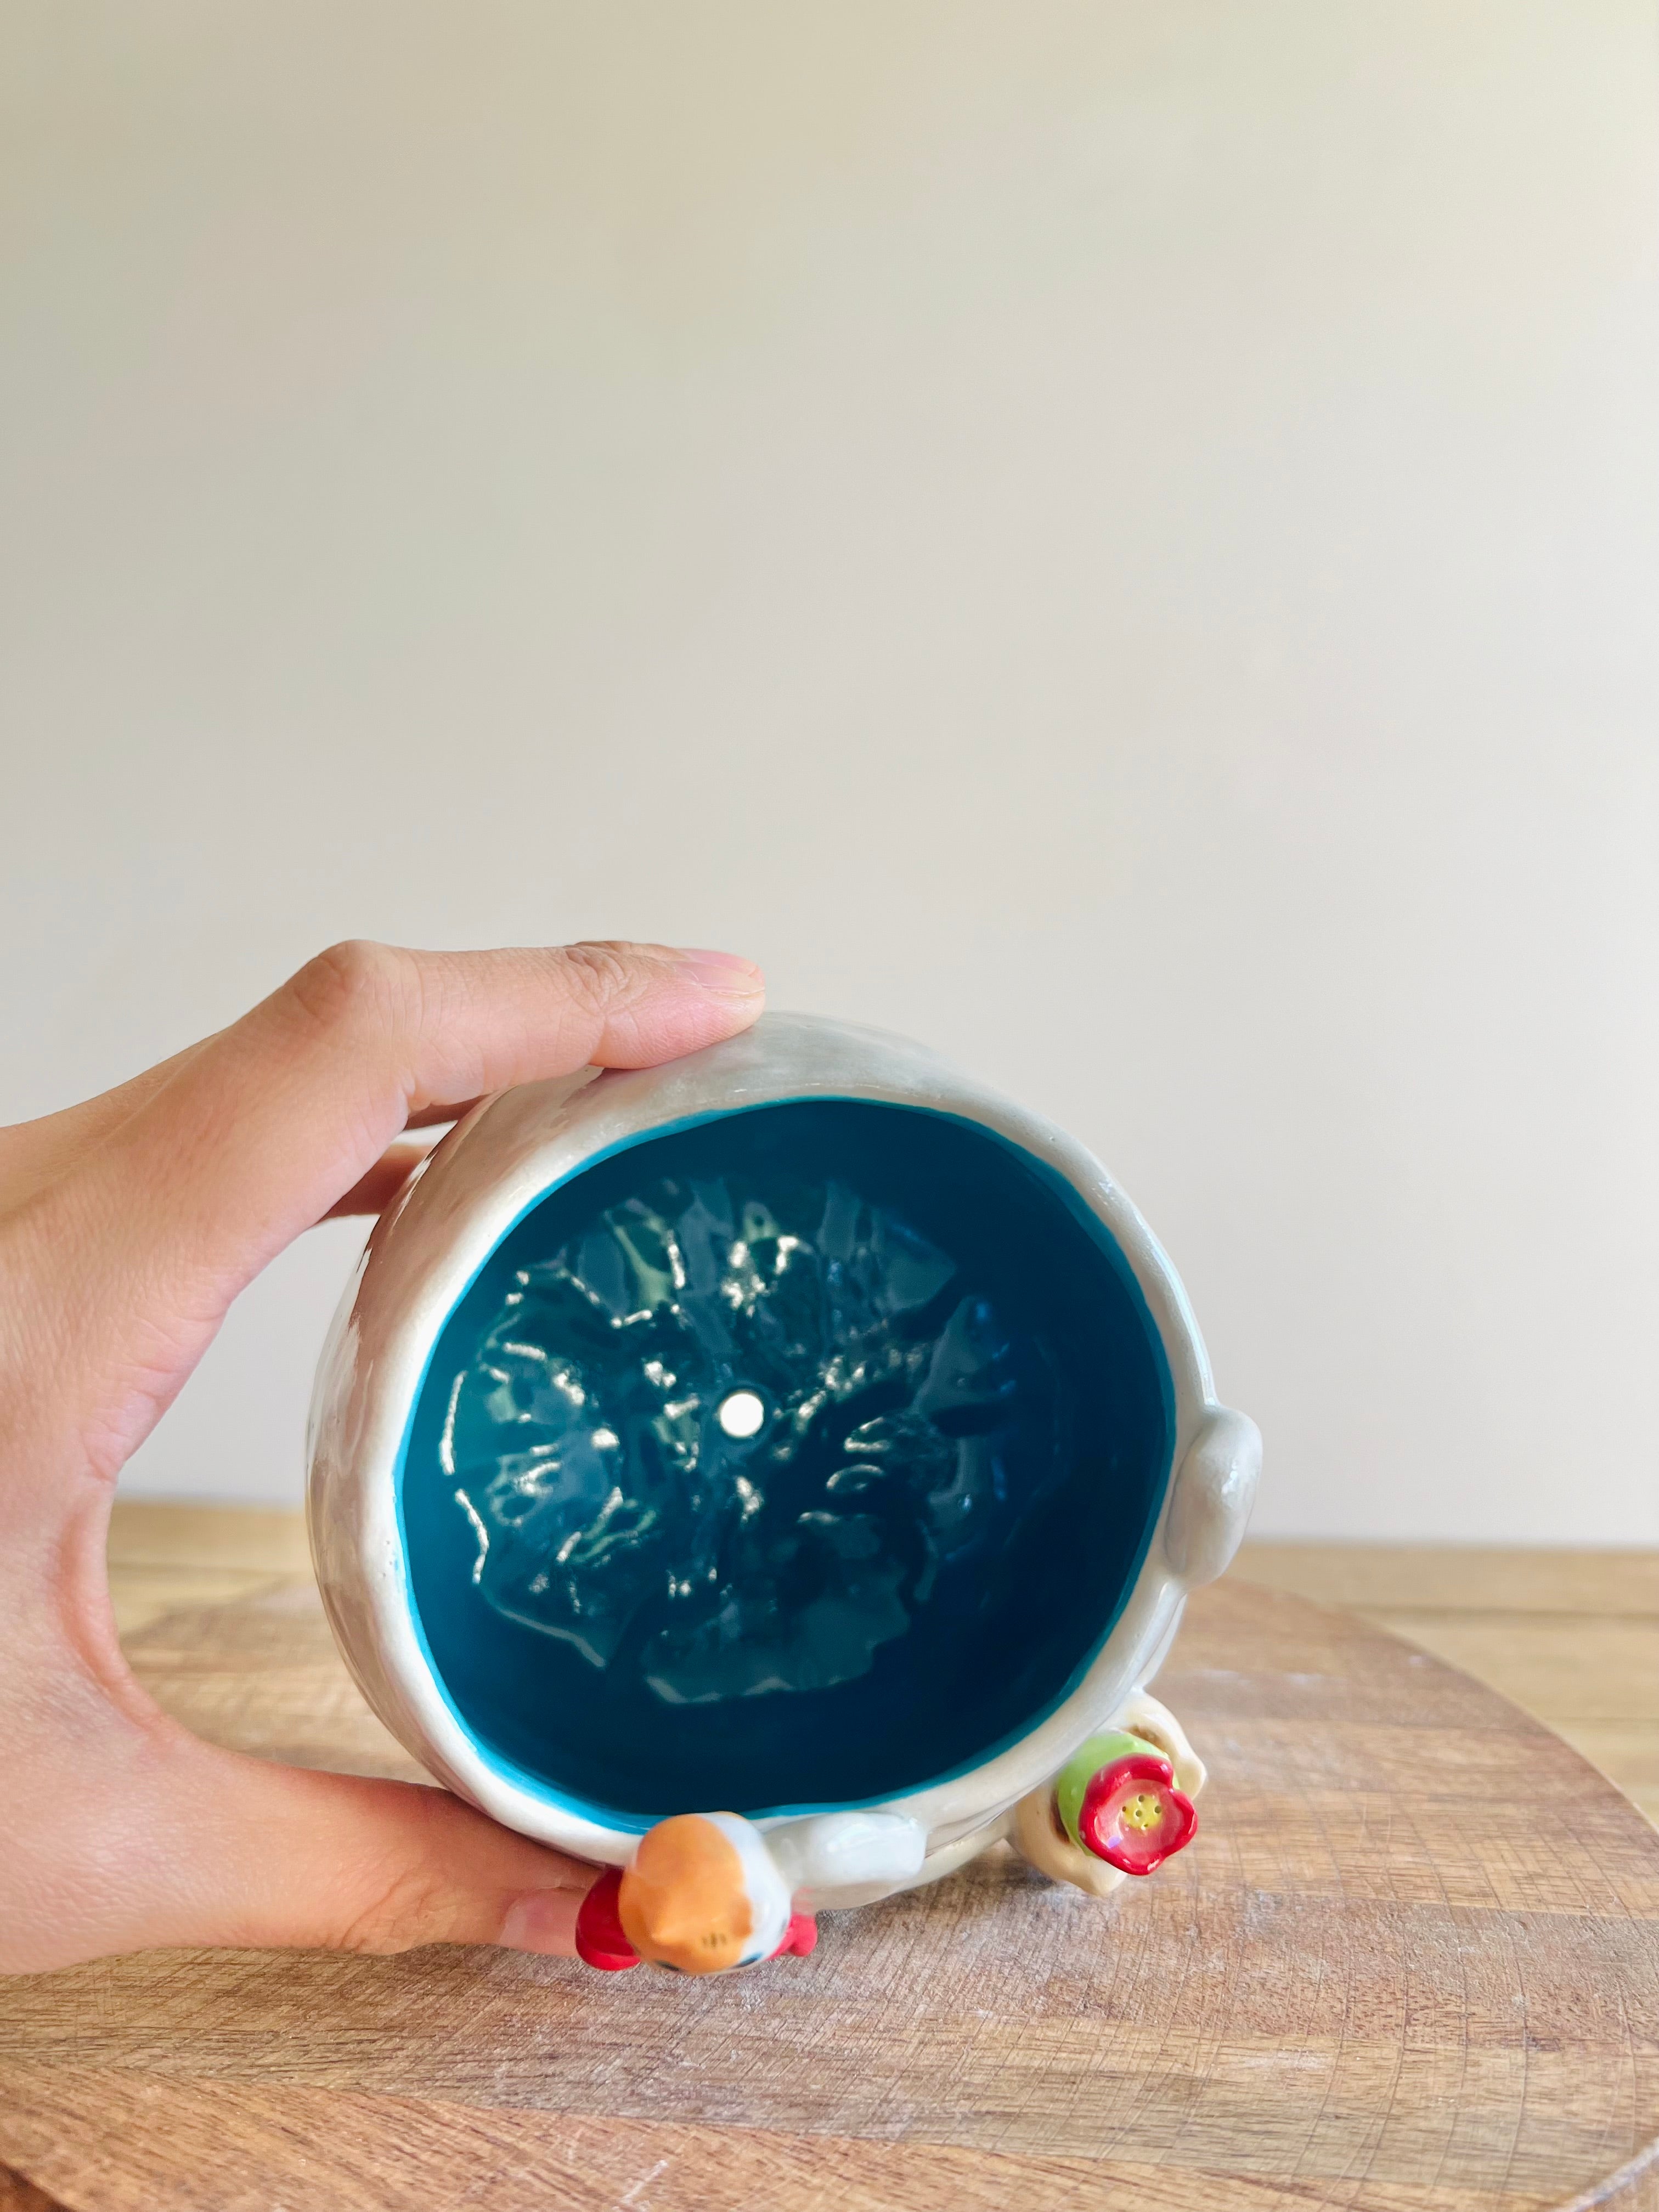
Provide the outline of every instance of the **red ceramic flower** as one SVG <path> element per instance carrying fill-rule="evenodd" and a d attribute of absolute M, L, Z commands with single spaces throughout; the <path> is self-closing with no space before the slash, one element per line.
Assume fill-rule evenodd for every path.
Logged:
<path fill-rule="evenodd" d="M 1121 1756 L 1094 1774 L 1085 1790 L 1078 1822 L 1079 1839 L 1089 1850 L 1127 1875 L 1148 1875 L 1192 1838 L 1198 1822 L 1191 1799 L 1173 1786 L 1173 1769 L 1168 1759 L 1149 1750 Z"/>

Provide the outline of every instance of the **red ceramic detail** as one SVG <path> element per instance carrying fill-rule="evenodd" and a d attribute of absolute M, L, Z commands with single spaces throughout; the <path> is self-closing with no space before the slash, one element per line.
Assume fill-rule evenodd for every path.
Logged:
<path fill-rule="evenodd" d="M 1127 1754 L 1096 1773 L 1085 1790 L 1077 1830 L 1085 1848 L 1125 1874 L 1146 1876 L 1190 1841 L 1197 1828 L 1196 1811 L 1189 1798 L 1173 1786 L 1173 1771 L 1170 1760 L 1152 1753 Z"/>
<path fill-rule="evenodd" d="M 639 1958 L 621 1925 L 617 1905 L 622 1875 L 619 1869 L 611 1868 L 603 1872 L 587 1893 L 579 1911 L 575 1929 L 575 1942 L 578 1955 L 591 1966 L 604 1972 L 623 1971 L 640 1964 Z"/>
<path fill-rule="evenodd" d="M 792 1915 L 784 1939 L 772 1956 L 776 1957 L 789 1954 L 805 1957 L 811 1953 L 817 1940 L 816 1922 L 812 1915 L 797 1912 Z"/>

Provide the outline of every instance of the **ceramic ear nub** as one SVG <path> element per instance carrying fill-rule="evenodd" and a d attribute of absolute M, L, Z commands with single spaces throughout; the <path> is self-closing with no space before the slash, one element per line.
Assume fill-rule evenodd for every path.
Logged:
<path fill-rule="evenodd" d="M 1258 1428 L 1248 1417 L 1224 1407 L 1210 1408 L 1188 1449 L 1176 1476 L 1164 1538 L 1164 1552 L 1175 1573 L 1191 1588 L 1219 1577 L 1232 1559 L 1244 1534 L 1260 1474 L 1262 1441 Z"/>

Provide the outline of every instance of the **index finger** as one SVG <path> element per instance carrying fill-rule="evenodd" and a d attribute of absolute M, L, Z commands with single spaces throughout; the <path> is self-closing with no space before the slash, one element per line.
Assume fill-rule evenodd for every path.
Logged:
<path fill-rule="evenodd" d="M 764 981 L 754 964 L 735 956 L 621 943 L 465 953 L 428 952 L 349 942 L 320 955 L 243 1018 L 172 1063 L 166 1075 L 75 1169 L 67 1231 L 82 1261 L 54 1271 L 73 1285 L 79 1348 L 91 1357 L 106 1315 L 121 1335 L 165 1339 L 167 1371 L 186 1372 L 236 1293 L 284 1246 L 353 1191 L 403 1129 L 511 1085 L 573 1073 L 586 1065 L 637 1067 L 675 1058 L 746 1028 L 763 1009 Z"/>

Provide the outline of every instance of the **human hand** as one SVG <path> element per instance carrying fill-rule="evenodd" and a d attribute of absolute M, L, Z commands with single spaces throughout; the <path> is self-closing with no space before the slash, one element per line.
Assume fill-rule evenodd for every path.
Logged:
<path fill-rule="evenodd" d="M 401 1133 L 450 1119 L 480 1095 L 591 1064 L 637 1067 L 668 1060 L 746 1028 L 763 1002 L 759 971 L 732 957 L 618 944 L 447 956 L 353 943 L 322 955 L 231 1027 L 102 1097 L 0 1133 L 0 1971 L 32 1972 L 155 1945 L 291 1946 L 389 1952 L 435 1942 L 494 1943 L 568 1955 L 590 1869 L 501 1827 L 443 1790 L 289 1769 L 205 1745 L 161 1712 L 136 1682 L 118 1647 L 107 1588 L 105 1544 L 115 1478 L 200 1359 L 234 1297 L 286 1244 L 326 1214 L 380 1211 L 422 1154 Z"/>

